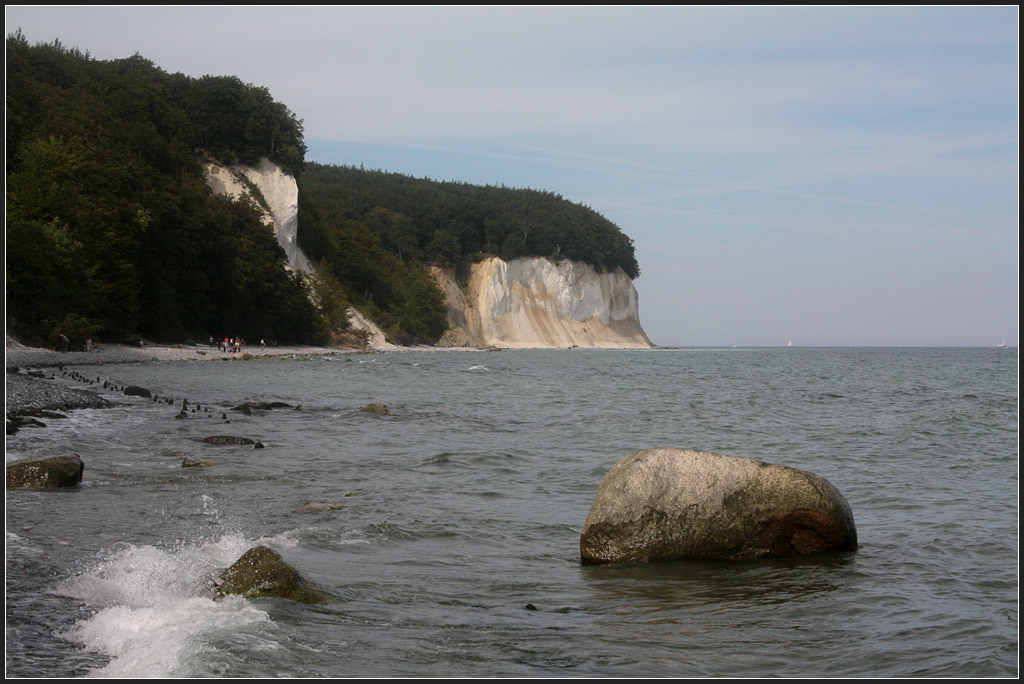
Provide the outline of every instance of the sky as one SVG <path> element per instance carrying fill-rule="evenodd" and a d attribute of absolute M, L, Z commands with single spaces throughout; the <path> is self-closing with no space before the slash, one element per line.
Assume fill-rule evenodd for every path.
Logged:
<path fill-rule="evenodd" d="M 358 165 L 428 178 L 549 190 L 604 214 L 634 240 L 642 275 L 636 280 L 642 323 L 652 341 L 661 346 L 935 346 L 1017 346 L 1019 327 L 1019 9 L 1015 6 L 957 7 L 5 7 L 7 34 L 20 28 L 30 43 L 59 41 L 102 60 L 141 55 L 171 73 L 232 75 L 267 89 L 304 121 L 307 159 L 329 164 Z"/>

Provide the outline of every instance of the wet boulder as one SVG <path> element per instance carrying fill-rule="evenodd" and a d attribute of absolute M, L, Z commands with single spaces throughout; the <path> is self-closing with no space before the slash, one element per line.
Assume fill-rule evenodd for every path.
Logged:
<path fill-rule="evenodd" d="M 275 401 L 273 402 L 245 402 L 237 406 L 231 408 L 230 410 L 242 413 L 246 415 L 252 415 L 253 410 L 269 411 L 269 410 L 293 408 L 289 403 Z"/>
<path fill-rule="evenodd" d="M 286 563 L 278 553 L 263 545 L 251 548 L 222 573 L 219 584 L 216 589 L 218 596 L 237 595 L 247 598 L 275 597 L 298 601 L 304 603 L 326 603 L 329 597 L 325 592 L 307 581 L 293 568 Z"/>
<path fill-rule="evenodd" d="M 84 470 L 84 465 L 78 454 L 68 453 L 36 458 L 31 458 L 13 462 L 6 465 L 6 487 L 13 487 L 52 488 L 73 487 L 81 483 Z"/>
<path fill-rule="evenodd" d="M 124 395 L 133 396 L 137 396 L 147 398 L 152 398 L 152 393 L 147 388 L 136 386 L 128 386 L 123 391 Z"/>
<path fill-rule="evenodd" d="M 852 511 L 840 492 L 824 478 L 808 472 L 746 458 L 679 449 L 657 448 L 631 453 L 616 463 L 603 479 L 581 535 L 580 548 L 584 564 L 628 564 L 687 559 L 761 559 L 825 551 L 851 551 L 857 548 L 857 536 Z"/>
<path fill-rule="evenodd" d="M 205 443 L 217 445 L 254 445 L 255 441 L 249 438 L 238 436 L 220 435 L 204 437 L 200 441 Z"/>
<path fill-rule="evenodd" d="M 16 434 L 18 430 L 24 427 L 46 427 L 46 424 L 34 418 L 28 417 L 24 415 L 15 415 L 7 416 L 6 425 L 6 434 L 11 435 Z"/>

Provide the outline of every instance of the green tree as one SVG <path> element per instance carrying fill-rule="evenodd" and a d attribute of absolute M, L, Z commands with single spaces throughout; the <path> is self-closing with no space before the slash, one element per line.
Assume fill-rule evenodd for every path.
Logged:
<path fill-rule="evenodd" d="M 323 259 L 314 267 L 314 271 L 310 278 L 313 301 L 317 309 L 324 328 L 330 331 L 346 331 L 350 329 L 351 325 L 348 312 L 349 305 L 348 298 L 341 284 L 334 275 L 327 260 Z"/>

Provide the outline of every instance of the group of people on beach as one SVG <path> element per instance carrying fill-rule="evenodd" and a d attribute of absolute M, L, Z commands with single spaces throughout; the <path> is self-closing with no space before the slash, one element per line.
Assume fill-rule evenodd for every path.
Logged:
<path fill-rule="evenodd" d="M 226 337 L 219 341 L 219 348 L 221 352 L 232 353 L 240 352 L 244 349 L 245 343 L 244 339 L 239 337 L 230 338 Z M 211 336 L 210 340 L 211 346 L 213 343 L 213 339 Z"/>
<path fill-rule="evenodd" d="M 235 353 L 243 351 L 245 347 L 245 342 L 244 338 L 237 337 L 231 338 L 226 337 L 221 340 L 217 341 L 220 351 L 226 353 Z M 215 340 L 211 335 L 209 342 L 212 347 L 215 344 Z M 266 346 L 265 341 L 261 339 L 260 344 L 261 348 Z"/>

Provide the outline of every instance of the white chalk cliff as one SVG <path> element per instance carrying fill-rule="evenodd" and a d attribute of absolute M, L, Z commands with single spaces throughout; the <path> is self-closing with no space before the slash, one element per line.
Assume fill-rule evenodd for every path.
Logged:
<path fill-rule="evenodd" d="M 296 180 L 267 158 L 263 158 L 256 166 L 234 165 L 227 167 L 208 160 L 203 161 L 207 185 L 216 193 L 237 199 L 249 195 L 262 210 L 265 224 L 272 226 L 277 239 L 287 256 L 287 268 L 309 274 L 312 270 L 309 262 L 297 244 L 298 214 L 298 188 Z"/>
<path fill-rule="evenodd" d="M 621 269 L 599 274 L 591 265 L 565 260 L 555 263 L 547 258 L 517 258 L 509 262 L 496 258 L 489 258 L 473 265 L 468 285 L 464 291 L 459 289 L 451 273 L 435 268 L 434 274 L 445 295 L 449 310 L 449 330 L 442 342 L 451 346 L 476 346 L 508 348 L 567 347 L 619 348 L 649 348 L 654 347 L 640 325 L 637 293 L 630 278 Z"/>
<path fill-rule="evenodd" d="M 648 348 L 653 346 L 640 326 L 637 294 L 630 278 L 620 269 L 602 274 L 587 264 L 565 260 L 556 263 L 544 258 L 521 258 L 506 262 L 494 257 L 472 265 L 470 280 L 465 292 L 456 284 L 453 273 L 434 267 L 434 276 L 444 292 L 449 311 L 449 329 L 440 343 L 445 346 L 497 347 L 502 348 L 559 347 Z M 264 157 L 256 166 L 235 165 L 225 166 L 209 160 L 203 160 L 207 185 L 216 193 L 238 199 L 249 195 L 263 212 L 264 224 L 271 226 L 287 257 L 287 268 L 306 274 L 312 273 L 311 265 L 297 244 L 298 214 L 298 188 L 295 178 Z M 367 330 L 372 349 L 393 349 L 379 328 L 355 310 L 350 308 L 352 327 Z"/>
<path fill-rule="evenodd" d="M 251 197 L 262 211 L 264 224 L 272 227 L 276 238 L 287 256 L 286 268 L 309 275 L 313 270 L 308 259 L 297 244 L 298 214 L 298 188 L 296 179 L 267 158 L 263 158 L 255 167 L 243 165 L 224 166 L 208 159 L 203 160 L 206 182 L 213 192 L 236 199 Z M 369 347 L 376 349 L 390 349 L 395 347 L 386 342 L 384 333 L 372 322 L 355 309 L 349 308 L 349 317 L 352 328 L 366 330 Z"/>

